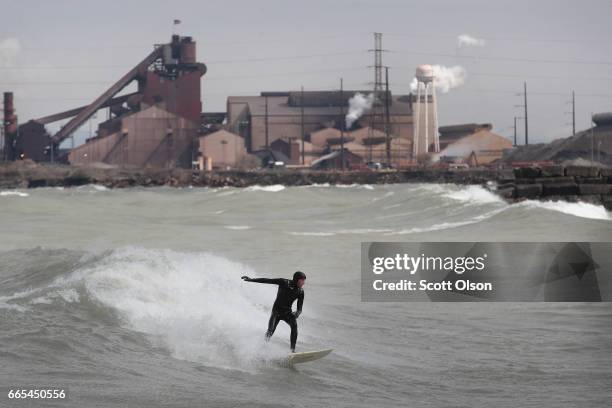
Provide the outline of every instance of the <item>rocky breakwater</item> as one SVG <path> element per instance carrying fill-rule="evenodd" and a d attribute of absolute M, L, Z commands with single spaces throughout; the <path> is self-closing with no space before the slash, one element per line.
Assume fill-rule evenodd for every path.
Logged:
<path fill-rule="evenodd" d="M 612 168 L 550 166 L 496 170 L 492 169 L 461 169 L 453 170 L 434 168 L 382 171 L 319 171 L 302 169 L 214 171 L 206 172 L 183 169 L 133 169 L 99 165 L 85 167 L 39 164 L 29 161 L 0 164 L 0 188 L 70 187 L 88 184 L 97 184 L 112 188 L 169 186 L 174 187 L 246 187 L 256 185 L 274 185 L 297 186 L 317 184 L 379 184 L 402 183 L 448 183 L 468 185 L 480 185 L 488 188 L 511 203 L 528 199 L 582 201 L 603 205 L 612 212 Z"/>
<path fill-rule="evenodd" d="M 553 165 L 552 166 L 521 168 L 514 169 L 512 173 L 507 173 L 497 179 L 493 190 L 507 201 L 514 202 L 528 199 L 547 200 L 561 200 L 573 202 L 580 201 L 603 205 L 608 211 L 612 211 L 612 169 L 607 168 Z"/>

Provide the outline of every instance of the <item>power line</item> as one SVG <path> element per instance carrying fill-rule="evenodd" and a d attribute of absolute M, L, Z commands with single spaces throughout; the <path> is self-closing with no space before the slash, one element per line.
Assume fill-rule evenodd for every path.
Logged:
<path fill-rule="evenodd" d="M 595 61 L 581 60 L 559 59 L 541 59 L 510 57 L 490 57 L 482 56 L 478 57 L 452 54 L 440 53 L 424 52 L 409 50 L 400 50 L 398 51 L 388 51 L 394 53 L 440 57 L 458 58 L 475 60 L 496 61 L 516 62 L 539 63 L 568 64 L 601 65 L 612 65 L 612 61 Z M 206 64 L 230 64 L 250 62 L 284 61 L 326 57 L 337 57 L 349 55 L 364 55 L 365 51 L 341 51 L 335 52 L 314 54 L 273 57 L 249 58 L 205 61 Z M 26 66 L 0 67 L 0 70 L 23 70 L 28 69 L 37 70 L 42 69 L 55 70 L 68 69 L 66 70 L 87 69 L 130 68 L 125 65 L 77 65 L 73 66 Z"/>
<path fill-rule="evenodd" d="M 390 51 L 396 53 L 441 57 L 459 58 L 475 60 L 486 60 L 497 61 L 518 62 L 543 63 L 566 64 L 574 64 L 597 65 L 612 65 L 612 61 L 597 61 L 575 60 L 538 59 L 510 57 L 500 57 L 472 56 L 452 54 L 438 53 L 424 52 L 407 50 Z"/>
<path fill-rule="evenodd" d="M 368 68 L 364 66 L 365 67 L 348 67 L 332 69 L 313 70 L 305 71 L 281 72 L 261 74 L 238 75 L 213 77 L 206 76 L 203 80 L 207 82 L 214 81 L 219 81 L 239 79 L 270 77 L 288 76 L 295 75 L 307 75 L 323 73 L 336 73 L 350 71 L 364 71 Z M 0 82 L 0 85 L 71 85 L 108 84 L 113 83 L 115 79 L 104 81 L 81 81 L 77 82 L 73 81 L 20 81 Z"/>
<path fill-rule="evenodd" d="M 303 55 L 299 55 L 276 57 L 254 58 L 220 60 L 213 60 L 205 61 L 206 65 L 215 64 L 229 64 L 249 62 L 263 62 L 274 61 L 295 60 L 325 57 L 336 57 L 350 55 L 362 55 L 366 52 L 361 50 L 362 51 L 345 51 Z M 79 66 L 26 66 L 0 67 L 0 69 L 5 70 L 36 69 L 92 69 L 115 68 L 122 68 L 129 69 L 130 67 L 126 65 L 83 65 Z"/>
<path fill-rule="evenodd" d="M 307 37 L 309 42 L 315 39 L 328 39 L 341 38 L 371 35 L 371 32 L 364 31 L 356 32 L 332 33 L 316 35 L 312 34 L 296 36 L 288 40 L 285 32 L 282 39 L 275 32 L 272 38 L 263 38 L 259 37 L 248 40 L 215 41 L 201 40 L 200 46 L 224 46 L 246 44 L 278 43 L 281 42 L 301 40 Z M 23 51 L 30 52 L 53 49 L 53 52 L 62 51 L 90 50 L 95 51 L 102 49 L 149 49 L 152 44 L 130 44 L 120 43 L 116 44 L 102 43 L 88 43 L 87 46 L 63 47 L 57 47 L 56 45 L 44 47 L 36 47 L 26 46 L 20 49 Z M 487 37 L 477 36 L 488 42 L 516 42 L 539 43 L 570 43 L 609 44 L 610 41 L 594 39 L 556 38 L 492 37 Z M 384 34 L 389 37 L 395 37 L 416 39 L 449 40 L 457 40 L 458 35 L 431 35 L 408 33 L 393 33 L 385 32 Z"/>
<path fill-rule="evenodd" d="M 277 35 L 273 38 L 258 38 L 251 40 L 221 41 L 213 41 L 203 40 L 199 43 L 199 47 L 218 46 L 225 46 L 245 44 L 246 45 L 268 43 L 279 43 L 291 41 L 293 44 L 296 41 L 306 39 L 309 43 L 316 39 L 327 39 L 353 37 L 360 35 L 371 35 L 367 32 L 345 33 L 340 34 L 302 35 L 288 39 L 284 32 L 282 38 Z M 93 44 L 89 43 L 85 46 L 73 47 L 57 47 L 56 45 L 45 47 L 22 47 L 21 51 L 33 52 L 42 50 L 46 51 L 52 49 L 54 53 L 58 51 L 65 51 L 90 50 L 95 52 L 101 49 L 150 49 L 151 44 Z"/>
<path fill-rule="evenodd" d="M 503 42 L 509 41 L 510 42 L 522 42 L 545 43 L 590 43 L 588 44 L 597 43 L 607 44 L 610 42 L 603 40 L 577 39 L 549 38 L 548 39 L 544 38 L 539 39 L 535 38 L 507 37 L 482 37 L 478 36 L 487 42 L 491 41 L 494 42 L 498 41 Z M 401 37 L 421 39 L 426 39 L 447 40 L 452 39 L 457 40 L 457 36 L 446 36 L 426 35 L 420 34 L 416 35 L 412 34 L 392 33 L 385 33 L 385 35 L 395 37 Z"/>
<path fill-rule="evenodd" d="M 505 78 L 529 78 L 546 79 L 583 80 L 606 81 L 612 81 L 612 77 L 587 77 L 565 76 L 541 75 L 535 75 L 529 74 L 525 75 L 517 74 L 510 74 L 488 73 L 482 73 L 480 72 L 472 73 L 471 72 L 467 74 L 470 76 L 502 77 Z"/>

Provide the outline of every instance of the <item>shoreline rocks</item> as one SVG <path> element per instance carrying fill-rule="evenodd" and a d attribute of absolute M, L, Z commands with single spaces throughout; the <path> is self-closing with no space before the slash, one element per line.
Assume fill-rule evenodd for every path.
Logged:
<path fill-rule="evenodd" d="M 148 187 L 168 186 L 173 187 L 242 187 L 280 184 L 288 186 L 297 186 L 317 184 L 365 184 L 420 183 L 451 183 L 463 185 L 482 185 L 509 202 L 521 201 L 526 199 L 580 201 L 603 204 L 607 210 L 612 211 L 612 168 L 561 166 L 530 167 L 510 169 L 461 169 L 453 170 L 434 168 L 382 171 L 321 171 L 293 169 L 241 171 L 237 170 L 204 172 L 185 169 L 140 169 L 54 165 L 24 161 L 0 164 L 0 188 L 72 187 L 88 184 L 98 184 L 109 188 Z"/>

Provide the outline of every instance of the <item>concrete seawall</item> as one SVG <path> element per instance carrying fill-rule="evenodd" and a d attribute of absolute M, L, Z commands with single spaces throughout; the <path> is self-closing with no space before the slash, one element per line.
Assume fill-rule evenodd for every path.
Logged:
<path fill-rule="evenodd" d="M 522 201 L 526 199 L 580 201 L 604 205 L 608 210 L 612 210 L 612 169 L 603 169 L 592 167 L 571 167 L 555 166 L 496 170 L 490 169 L 463 169 L 459 170 L 427 169 L 395 171 L 369 171 L 347 172 L 296 170 L 221 171 L 204 172 L 181 169 L 135 169 L 61 166 L 57 165 L 41 165 L 30 162 L 17 162 L 0 165 L 0 188 L 68 187 L 89 184 L 99 184 L 111 188 L 162 186 L 183 187 L 221 187 L 226 186 L 241 187 L 278 184 L 296 186 L 327 183 L 332 184 L 380 184 L 417 182 L 448 183 L 484 186 L 510 202 Z"/>

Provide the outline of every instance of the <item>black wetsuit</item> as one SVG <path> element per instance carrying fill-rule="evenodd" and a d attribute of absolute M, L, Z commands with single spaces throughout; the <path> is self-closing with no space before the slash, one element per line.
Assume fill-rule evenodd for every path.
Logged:
<path fill-rule="evenodd" d="M 247 281 L 259 283 L 275 284 L 279 286 L 276 299 L 273 306 L 266 334 L 266 339 L 269 339 L 273 334 L 280 320 L 284 321 L 290 326 L 291 330 L 290 341 L 291 339 L 291 349 L 294 351 L 297 339 L 298 329 L 296 319 L 301 313 L 304 299 L 304 292 L 293 280 L 278 278 L 280 279 L 254 278 Z M 292 304 L 297 298 L 297 309 L 295 314 L 292 313 Z"/>

